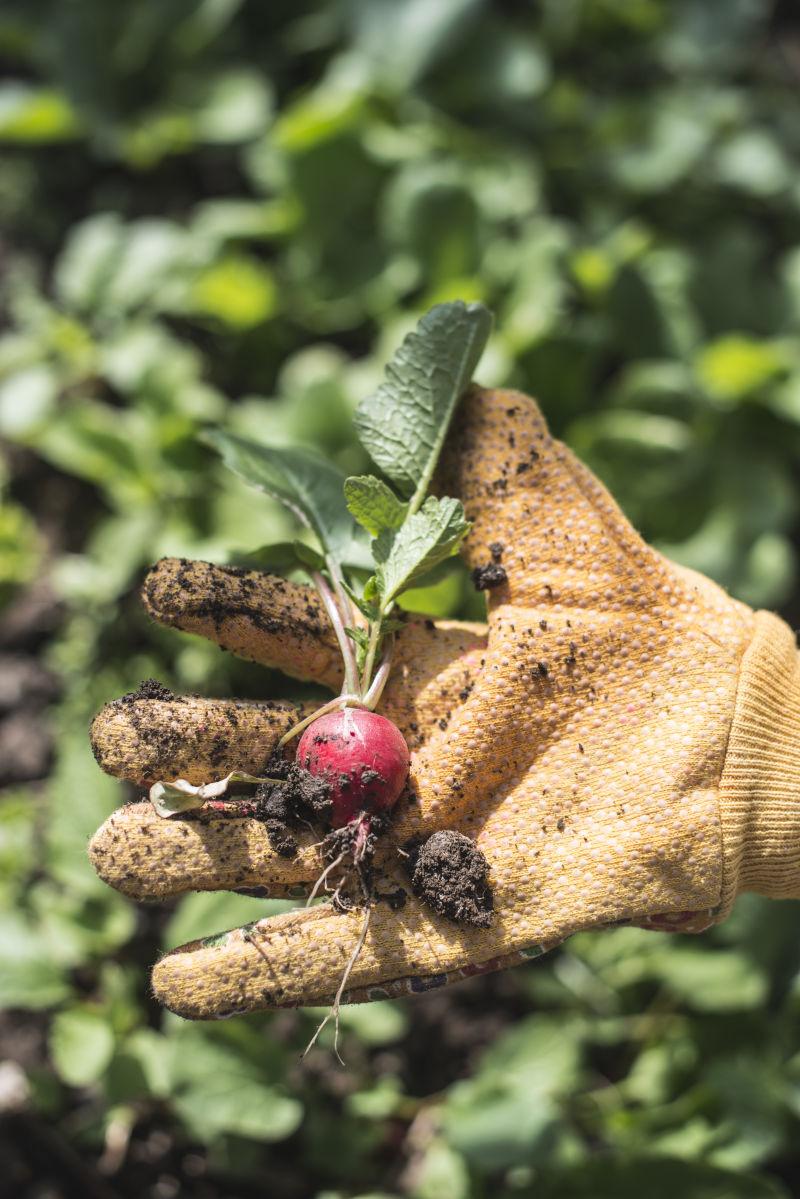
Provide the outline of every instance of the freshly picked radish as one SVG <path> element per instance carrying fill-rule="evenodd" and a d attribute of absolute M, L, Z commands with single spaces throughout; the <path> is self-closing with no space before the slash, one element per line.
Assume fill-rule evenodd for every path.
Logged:
<path fill-rule="evenodd" d="M 371 814 L 387 813 L 393 808 L 405 785 L 409 767 L 409 751 L 402 733 L 390 720 L 373 712 L 358 708 L 345 707 L 338 711 L 330 712 L 313 722 L 302 735 L 297 749 L 297 760 L 302 768 L 327 782 L 332 806 L 331 823 L 335 829 L 359 819 L 368 831 Z"/>
<path fill-rule="evenodd" d="M 491 331 L 491 314 L 481 305 L 457 301 L 432 307 L 393 355 L 380 388 L 360 404 L 355 416 L 356 433 L 381 474 L 345 477 L 332 462 L 302 447 L 267 447 L 215 429 L 205 436 L 237 476 L 283 503 L 304 529 L 296 541 L 265 547 L 248 558 L 249 566 L 305 571 L 319 595 L 343 656 L 342 693 L 285 733 L 268 767 L 269 779 L 255 780 L 234 771 L 229 781 L 258 783 L 254 798 L 240 801 L 238 809 L 263 820 L 274 851 L 289 857 L 297 851 L 296 831 L 309 825 L 320 834 L 322 871 L 311 893 L 312 900 L 324 884 L 340 907 L 364 906 L 363 930 L 345 971 L 332 1011 L 335 1015 L 348 976 L 366 936 L 374 894 L 370 860 L 404 789 L 409 769 L 409 750 L 399 728 L 375 711 L 391 672 L 397 601 L 404 591 L 419 586 L 432 569 L 458 552 L 469 526 L 460 500 L 429 496 L 428 489 L 456 406 L 469 385 Z M 158 783 L 150 795 L 158 810 L 167 817 L 207 803 L 207 788 L 188 787 L 179 783 Z M 286 747 L 300 736 L 294 764 L 286 760 Z M 227 806 L 218 797 L 227 779 L 214 792 L 217 809 Z"/>

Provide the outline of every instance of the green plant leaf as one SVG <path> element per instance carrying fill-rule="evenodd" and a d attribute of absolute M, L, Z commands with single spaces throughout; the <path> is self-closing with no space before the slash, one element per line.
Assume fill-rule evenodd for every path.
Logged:
<path fill-rule="evenodd" d="M 405 496 L 425 495 L 457 403 L 470 381 L 489 337 L 492 321 L 490 312 L 481 304 L 455 301 L 435 306 L 420 321 L 415 331 L 407 336 L 386 368 L 386 379 L 376 392 L 360 404 L 355 416 L 356 431 L 371 457 Z"/>
<path fill-rule="evenodd" d="M 70 986 L 63 964 L 53 958 L 49 942 L 33 922 L 27 920 L 17 912 L 8 911 L 0 914 L 0 1007 L 7 1008 L 23 1007 L 38 1010 L 49 1007 L 65 999 L 70 994 Z"/>
<path fill-rule="evenodd" d="M 234 552 L 231 556 L 231 564 L 254 570 L 261 570 L 266 572 L 286 570 L 294 568 L 301 564 L 296 548 L 297 540 L 277 542 L 259 547 L 257 549 L 244 553 Z"/>
<path fill-rule="evenodd" d="M 208 430 L 204 436 L 205 441 L 218 451 L 228 467 L 248 483 L 278 500 L 303 524 L 314 531 L 319 538 L 325 552 L 331 554 L 337 562 L 369 569 L 372 565 L 366 540 L 347 509 L 343 494 L 344 476 L 333 464 L 312 451 L 297 447 L 274 448 L 252 442 L 219 430 Z"/>
<path fill-rule="evenodd" d="M 397 529 L 402 525 L 408 510 L 408 505 L 399 500 L 393 491 L 382 481 L 372 475 L 347 477 L 344 484 L 344 494 L 348 509 L 359 524 L 375 537 L 385 529 Z"/>
<path fill-rule="evenodd" d="M 450 1199 L 469 1199 L 472 1193 L 469 1172 L 463 1157 L 455 1152 L 443 1139 L 435 1137 L 425 1150 L 415 1172 L 413 1199 L 438 1199 L 445 1195 Z"/>
<path fill-rule="evenodd" d="M 322 570 L 325 564 L 323 556 L 316 550 L 312 547 L 301 541 L 295 540 L 293 544 L 294 549 L 298 562 L 306 567 L 317 571 Z"/>
<path fill-rule="evenodd" d="M 324 569 L 324 559 L 317 549 L 296 539 L 292 541 L 276 542 L 246 553 L 234 553 L 231 558 L 234 564 L 257 570 L 269 572 L 299 568 L 318 570 Z"/>
<path fill-rule="evenodd" d="M 570 1093 L 576 1083 L 580 1058 L 580 1029 L 575 1021 L 536 1015 L 526 1019 L 497 1040 L 485 1054 L 474 1077 L 455 1084 L 450 1090 L 444 1109 L 444 1130 L 451 1147 L 484 1170 L 495 1170 L 535 1159 L 537 1148 L 556 1138 L 562 1120 L 559 1097 Z"/>
<path fill-rule="evenodd" d="M 651 1154 L 628 1162 L 601 1158 L 546 1173 L 541 1180 L 537 1179 L 536 1195 L 542 1199 L 640 1199 L 644 1194 L 650 1199 L 671 1199 L 679 1194 L 684 1199 L 789 1199 L 789 1193 L 774 1180 L 717 1168 L 700 1161 L 683 1161 L 658 1154 Z"/>
<path fill-rule="evenodd" d="M 359 596 L 349 585 L 344 579 L 343 584 L 344 589 L 357 608 L 369 621 L 377 618 L 377 610 L 374 603 L 374 599 L 376 594 L 374 590 L 374 576 L 371 575 L 364 587 L 363 595 Z"/>
<path fill-rule="evenodd" d="M 651 964 L 651 971 L 690 1007 L 700 1011 L 712 1011 L 719 1012 L 758 1009 L 764 1002 L 770 986 L 766 972 L 745 954 L 734 950 L 718 950 L 712 954 L 699 952 L 691 946 L 674 945 L 666 952 L 656 955 Z"/>
<path fill-rule="evenodd" d="M 258 1056 L 238 1051 L 237 1047 L 221 1043 L 207 1034 L 192 1029 L 177 1036 L 174 1041 L 171 1068 L 171 1092 L 174 1105 L 192 1135 L 203 1143 L 225 1132 L 266 1142 L 281 1140 L 295 1131 L 303 1115 L 303 1105 L 273 1084 L 271 1073 L 262 1064 Z"/>
<path fill-rule="evenodd" d="M 50 1031 L 50 1053 L 57 1071 L 62 1080 L 73 1086 L 86 1086 L 100 1078 L 111 1060 L 114 1048 L 114 1036 L 105 1015 L 85 1007 L 77 1006 L 56 1014 Z"/>
<path fill-rule="evenodd" d="M 377 585 L 384 610 L 404 589 L 412 586 L 432 568 L 456 552 L 469 527 L 460 501 L 450 498 L 429 497 L 418 512 L 407 519 L 398 531 L 384 531 L 373 543 L 373 552 L 377 566 L 376 573 Z"/>

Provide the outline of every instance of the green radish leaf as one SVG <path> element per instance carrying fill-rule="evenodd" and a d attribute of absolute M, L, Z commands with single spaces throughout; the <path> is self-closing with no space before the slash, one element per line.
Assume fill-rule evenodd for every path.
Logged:
<path fill-rule="evenodd" d="M 295 539 L 293 546 L 297 559 L 302 565 L 315 571 L 319 571 L 323 569 L 325 565 L 324 557 L 317 550 L 303 542 Z"/>
<path fill-rule="evenodd" d="M 372 575 L 365 583 L 363 591 L 363 600 L 367 602 L 377 600 L 379 593 L 378 580 L 376 575 Z M 373 544 L 373 553 L 374 551 L 374 542 Z"/>
<path fill-rule="evenodd" d="M 375 537 L 385 529 L 396 529 L 401 526 L 407 514 L 408 508 L 383 481 L 371 476 L 350 476 L 344 482 L 344 493 L 347 506 L 350 512 L 359 524 Z"/>
<path fill-rule="evenodd" d="M 349 627 L 345 627 L 345 632 L 360 648 L 364 648 L 368 645 L 369 637 L 367 630 L 360 628 Z"/>
<path fill-rule="evenodd" d="M 370 602 L 364 602 L 371 598 L 366 596 L 366 585 L 363 596 L 358 596 L 356 592 L 350 587 L 346 580 L 342 580 L 343 588 L 360 612 L 370 621 L 377 619 L 378 613 L 375 604 Z"/>
<path fill-rule="evenodd" d="M 364 665 L 369 644 L 369 635 L 368 631 L 362 628 L 345 627 L 345 632 L 357 645 L 356 661 L 357 667 L 360 673 Z"/>
<path fill-rule="evenodd" d="M 419 498 L 426 492 L 458 401 L 469 384 L 488 340 L 492 323 L 491 314 L 482 304 L 457 302 L 436 305 L 420 320 L 415 331 L 407 336 L 386 368 L 386 380 L 374 394 L 361 402 L 355 415 L 355 425 L 359 437 L 371 457 L 404 496 Z"/>
<path fill-rule="evenodd" d="M 373 553 L 377 564 L 376 583 L 384 610 L 403 590 L 412 586 L 432 568 L 456 552 L 470 526 L 466 519 L 460 501 L 450 498 L 428 497 L 418 512 L 408 518 L 399 530 L 382 532 L 373 543 Z"/>
<path fill-rule="evenodd" d="M 316 534 L 326 555 L 330 554 L 338 563 L 369 569 L 372 563 L 366 538 L 348 511 L 343 496 L 344 475 L 333 464 L 312 451 L 297 447 L 274 448 L 252 442 L 219 430 L 207 430 L 203 439 L 220 453 L 226 465 L 246 482 L 278 500 L 302 523 Z"/>
<path fill-rule="evenodd" d="M 233 556 L 235 565 L 255 570 L 272 571 L 284 570 L 312 565 L 314 569 L 319 569 L 325 564 L 319 552 L 304 543 L 295 540 L 273 543 L 247 553 L 238 553 Z"/>

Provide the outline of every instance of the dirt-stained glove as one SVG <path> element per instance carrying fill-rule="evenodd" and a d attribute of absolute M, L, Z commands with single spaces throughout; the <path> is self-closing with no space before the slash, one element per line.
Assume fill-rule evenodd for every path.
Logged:
<path fill-rule="evenodd" d="M 800 895 L 800 669 L 794 636 L 778 618 L 736 602 L 708 579 L 668 562 L 640 539 L 603 487 L 548 431 L 535 403 L 519 393 L 473 389 L 458 411 L 442 465 L 441 491 L 461 497 L 473 525 L 465 553 L 478 581 L 489 586 L 489 629 L 450 622 L 412 622 L 397 636 L 396 665 L 380 709 L 400 726 L 412 749 L 411 800 L 400 801 L 383 864 L 410 891 L 399 847 L 415 836 L 455 828 L 476 841 L 489 863 L 495 910 L 489 927 L 467 927 L 438 914 L 411 894 L 402 908 L 376 902 L 368 935 L 349 980 L 348 1001 L 419 991 L 533 957 L 577 930 L 624 922 L 696 932 L 725 916 L 742 889 L 777 897 Z M 359 934 L 362 914 L 325 904 L 271 918 L 182 947 L 159 960 L 152 979 L 157 998 L 185 1017 L 211 1018 L 255 1009 L 330 1002 Z M 264 887 L 272 896 L 302 893 L 321 872 L 311 832 L 293 859 L 273 851 L 262 822 L 212 813 L 163 820 L 146 800 L 117 810 L 96 834 L 89 853 L 100 876 L 129 896 L 152 900 L 195 890 Z M 145 606 L 161 622 L 211 638 L 236 654 L 336 687 L 341 683 L 337 646 L 313 591 L 269 576 L 174 560 L 156 565 L 144 585 Z M 298 713 L 295 707 L 164 697 L 118 699 L 99 714 L 92 729 L 95 752 L 105 771 L 141 783 L 179 777 L 202 783 L 238 768 L 257 775 Z"/>

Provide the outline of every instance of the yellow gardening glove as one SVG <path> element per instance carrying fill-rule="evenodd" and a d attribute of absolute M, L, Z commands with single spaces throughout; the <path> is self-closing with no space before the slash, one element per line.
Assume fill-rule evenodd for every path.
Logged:
<path fill-rule="evenodd" d="M 473 389 L 458 411 L 442 464 L 440 489 L 462 499 L 472 526 L 465 553 L 479 580 L 489 585 L 489 629 L 452 622 L 411 622 L 397 635 L 396 664 L 380 710 L 400 725 L 412 751 L 411 799 L 400 802 L 381 868 L 410 891 L 399 847 L 412 837 L 455 828 L 476 841 L 489 863 L 495 914 L 486 929 L 454 923 L 411 896 L 399 911 L 379 900 L 349 982 L 348 1001 L 419 991 L 532 957 L 576 931 L 622 921 L 694 932 L 725 916 L 742 889 L 776 897 L 800 895 L 800 672 L 794 636 L 778 617 L 746 608 L 704 577 L 675 566 L 643 543 L 598 481 L 549 433 L 535 404 L 520 393 Z M 322 904 L 185 946 L 161 958 L 152 975 L 157 998 L 183 1016 L 202 1019 L 262 1008 L 330 1002 L 358 938 L 363 913 Z M 270 895 L 294 895 L 317 879 L 322 865 L 310 831 L 293 859 L 272 850 L 262 822 L 213 812 L 163 820 L 146 800 L 117 810 L 96 834 L 89 853 L 101 877 L 133 898 L 156 899 L 204 889 L 265 888 Z M 155 566 L 143 588 L 147 610 L 163 623 L 211 638 L 237 654 L 337 688 L 341 680 L 336 643 L 313 591 L 269 576 L 174 560 Z M 118 700 L 101 711 L 92 729 L 95 752 L 105 771 L 141 783 L 180 777 L 199 783 L 220 778 L 235 768 L 258 774 L 298 710 L 290 705 L 154 697 Z"/>

